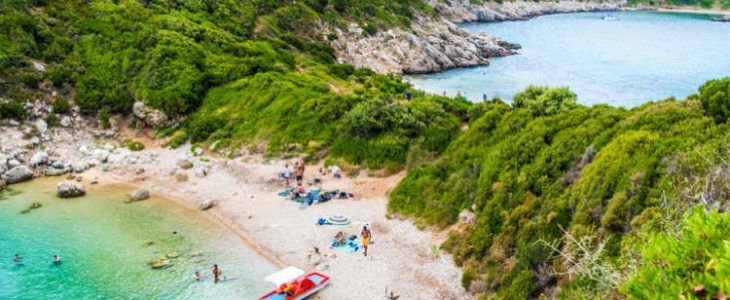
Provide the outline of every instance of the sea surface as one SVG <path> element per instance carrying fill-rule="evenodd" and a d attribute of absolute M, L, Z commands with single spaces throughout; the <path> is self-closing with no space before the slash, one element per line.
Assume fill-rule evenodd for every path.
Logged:
<path fill-rule="evenodd" d="M 263 279 L 267 275 L 276 271 L 274 266 L 257 255 L 237 236 L 222 225 L 198 213 L 157 197 L 133 204 L 122 203 L 130 189 L 122 186 L 87 186 L 87 196 L 71 199 L 60 199 L 55 197 L 55 185 L 61 178 L 42 178 L 28 183 L 12 185 L 10 191 L 0 192 L 0 299 L 256 299 L 270 289 Z M 227 281 L 215 285 L 210 279 L 197 283 L 193 278 L 195 270 L 209 275 L 211 266 L 216 263 L 221 266 Z M 146 263 L 176 251 L 181 257 L 172 260 L 173 266 L 163 270 L 152 270 Z M 20 213 L 34 201 L 44 205 L 25 214 Z M 22 265 L 11 262 L 16 253 L 24 257 Z M 62 262 L 59 266 L 52 263 L 52 255 L 60 255 Z M 197 252 L 202 252 L 201 256 L 193 256 Z"/>
<path fill-rule="evenodd" d="M 490 66 L 452 69 L 439 73 L 406 77 L 417 87 L 432 93 L 454 95 L 459 91 L 472 101 L 481 101 L 485 93 L 489 99 L 496 96 L 508 101 L 516 93 L 531 85 L 567 86 L 578 95 L 578 102 L 585 104 L 607 103 L 615 106 L 632 107 L 651 101 L 670 97 L 683 98 L 695 92 L 707 80 L 730 76 L 730 23 L 710 22 L 711 15 L 649 12 L 615 12 L 611 13 L 583 13 L 548 15 L 529 20 L 497 23 L 470 23 L 460 25 L 464 29 L 474 33 L 486 31 L 507 41 L 521 44 L 520 55 L 490 59 Z M 616 20 L 603 20 L 608 15 Z"/>

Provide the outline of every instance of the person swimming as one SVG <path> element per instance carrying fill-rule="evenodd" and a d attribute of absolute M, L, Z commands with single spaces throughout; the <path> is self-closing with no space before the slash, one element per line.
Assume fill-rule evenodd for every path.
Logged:
<path fill-rule="evenodd" d="M 61 260 L 59 255 L 54 255 L 53 258 L 53 264 L 61 264 Z"/>
<path fill-rule="evenodd" d="M 195 271 L 194 278 L 197 281 L 202 281 L 206 279 L 207 277 L 203 275 L 198 271 Z"/>
<path fill-rule="evenodd" d="M 17 264 L 18 263 L 22 263 L 22 259 L 23 259 L 19 254 L 15 254 L 15 256 L 13 260 L 13 262 Z"/>

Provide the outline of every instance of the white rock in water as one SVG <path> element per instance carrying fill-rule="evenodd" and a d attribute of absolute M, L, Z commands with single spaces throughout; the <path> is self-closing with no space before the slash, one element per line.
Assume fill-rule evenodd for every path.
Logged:
<path fill-rule="evenodd" d="M 140 189 L 136 190 L 130 194 L 128 199 L 126 202 L 128 203 L 142 201 L 147 199 L 151 196 L 150 195 L 149 191 L 146 189 Z"/>
<path fill-rule="evenodd" d="M 66 198 L 77 197 L 85 195 L 85 191 L 84 186 L 80 183 L 76 181 L 70 180 L 66 180 L 61 182 L 57 185 L 57 196 L 61 198 Z"/>
<path fill-rule="evenodd" d="M 201 201 L 198 207 L 201 210 L 207 210 L 215 206 L 217 203 L 216 201 L 211 199 L 209 199 Z"/>
<path fill-rule="evenodd" d="M 31 167 L 34 167 L 45 164 L 48 162 L 48 154 L 44 151 L 39 151 L 34 154 L 31 159 L 30 162 Z"/>
<path fill-rule="evenodd" d="M 47 123 L 43 120 L 42 119 L 38 119 L 35 123 L 35 125 L 39 133 L 44 134 L 47 132 L 48 127 Z"/>
<path fill-rule="evenodd" d="M 8 171 L 3 175 L 3 179 L 9 184 L 17 183 L 25 181 L 32 179 L 34 174 L 28 167 L 22 165 L 14 167 Z"/>

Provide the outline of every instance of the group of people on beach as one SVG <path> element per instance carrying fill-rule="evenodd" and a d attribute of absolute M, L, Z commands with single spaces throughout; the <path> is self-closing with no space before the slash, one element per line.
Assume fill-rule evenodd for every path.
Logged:
<path fill-rule="evenodd" d="M 23 262 L 23 258 L 21 255 L 17 254 L 15 254 L 12 261 L 16 264 L 22 264 Z M 60 256 L 58 255 L 53 255 L 52 262 L 54 264 L 60 264 L 61 262 Z"/>
<path fill-rule="evenodd" d="M 363 256 L 367 256 L 368 252 L 368 248 L 372 235 L 370 230 L 366 224 L 362 229 L 361 233 L 363 250 Z M 347 237 L 343 231 L 339 231 L 335 236 L 333 246 L 338 246 L 345 245 L 347 241 Z M 318 248 L 315 247 L 315 253 L 319 253 Z"/>
<path fill-rule="evenodd" d="M 222 271 L 222 269 L 216 264 L 214 264 L 212 268 L 211 272 L 213 276 L 214 283 L 217 283 L 223 280 Z M 197 281 L 202 281 L 206 279 L 208 277 L 205 275 L 201 275 L 200 271 L 196 271 L 194 275 L 194 279 Z"/>
<path fill-rule="evenodd" d="M 292 179 L 296 181 L 297 187 L 302 186 L 304 177 L 306 163 L 302 158 L 301 160 L 295 161 L 292 168 L 289 163 L 285 163 L 285 170 L 281 174 L 285 181 L 287 187 L 291 186 Z M 338 179 L 342 177 L 339 166 L 335 165 L 330 166 L 329 171 L 333 177 Z M 319 167 L 319 178 L 315 178 L 313 181 L 314 184 L 321 184 L 321 182 L 325 172 L 325 168 Z"/>

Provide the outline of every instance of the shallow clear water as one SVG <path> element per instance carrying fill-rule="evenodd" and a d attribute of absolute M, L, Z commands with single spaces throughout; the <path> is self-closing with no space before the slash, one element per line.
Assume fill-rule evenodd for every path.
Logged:
<path fill-rule="evenodd" d="M 579 102 L 586 104 L 605 103 L 617 106 L 632 107 L 649 101 L 662 99 L 672 96 L 682 98 L 696 91 L 706 80 L 730 76 L 730 23 L 711 22 L 708 15 L 642 12 L 617 12 L 613 13 L 583 13 L 543 16 L 527 21 L 464 24 L 460 27 L 472 32 L 485 31 L 509 41 L 521 44 L 523 48 L 519 55 L 490 59 L 490 66 L 454 69 L 434 74 L 407 77 L 417 88 L 440 94 L 444 91 L 453 96 L 459 90 L 471 100 L 479 101 L 486 92 L 489 98 L 497 96 L 506 100 L 529 85 L 569 86 L 579 96 Z M 619 20 L 605 22 L 602 18 L 607 15 L 615 16 Z"/>
<path fill-rule="evenodd" d="M 0 299 L 254 299 L 270 290 L 262 278 L 276 270 L 273 266 L 253 253 L 242 241 L 223 226 L 197 213 L 164 200 L 155 198 L 134 204 L 122 204 L 129 190 L 124 187 L 87 187 L 88 196 L 72 199 L 59 199 L 55 197 L 55 185 L 60 179 L 46 179 L 11 186 L 14 192 L 3 192 L 0 196 Z M 212 281 L 194 282 L 193 275 L 197 269 L 208 275 L 214 262 L 222 267 L 223 275 L 233 279 L 216 285 Z M 180 254 L 171 268 L 153 271 L 146 263 L 174 251 Z M 43 207 L 26 214 L 19 213 L 33 202 L 41 202 Z M 12 259 L 16 252 L 24 257 L 23 264 L 13 264 Z M 60 255 L 63 263 L 58 265 L 51 264 L 54 253 Z M 190 256 L 198 250 L 204 253 L 200 256 Z M 155 244 L 146 246 L 149 241 Z"/>

